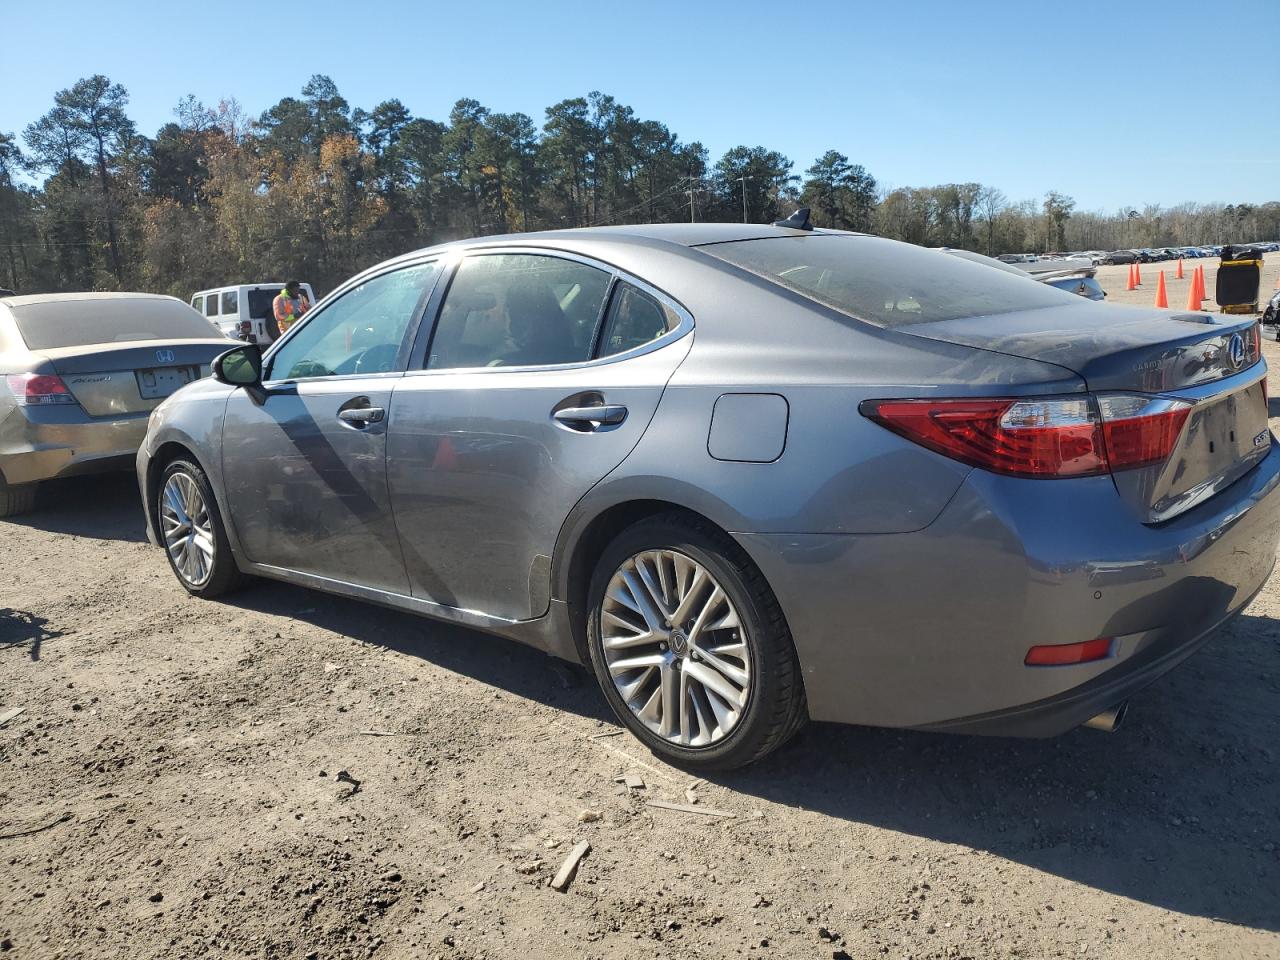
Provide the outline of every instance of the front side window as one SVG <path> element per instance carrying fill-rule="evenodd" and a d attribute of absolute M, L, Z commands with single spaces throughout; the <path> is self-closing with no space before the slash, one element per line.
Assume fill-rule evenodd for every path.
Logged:
<path fill-rule="evenodd" d="M 227 291 L 221 294 L 221 311 L 222 315 L 234 315 L 238 314 L 238 291 Z"/>
<path fill-rule="evenodd" d="M 197 311 L 203 313 L 204 296 L 195 296 L 191 302 L 191 306 Z"/>
<path fill-rule="evenodd" d="M 444 300 L 431 344 L 427 369 L 537 366 L 583 362 L 590 359 L 594 336 L 611 278 L 611 273 L 582 263 L 551 256 L 527 254 L 485 254 L 466 257 L 459 265 Z"/>
<path fill-rule="evenodd" d="M 597 356 L 606 357 L 640 347 L 677 328 L 680 320 L 676 312 L 645 292 L 626 282 L 620 282 L 613 295 L 606 317 Z"/>
<path fill-rule="evenodd" d="M 376 276 L 351 289 L 323 309 L 305 317 L 297 331 L 271 358 L 269 378 L 275 380 L 381 373 L 393 371 L 408 328 L 436 274 L 437 264 L 430 261 Z"/>
<path fill-rule="evenodd" d="M 218 315 L 218 303 L 219 299 L 217 294 L 211 294 L 206 297 L 205 306 L 205 315 L 210 317 Z"/>
<path fill-rule="evenodd" d="M 699 248 L 704 252 L 746 269 L 861 320 L 890 328 L 901 326 L 1073 304 L 1071 296 L 1027 277 L 1017 276 L 938 251 L 876 237 L 815 234 L 803 237 L 772 238 L 711 244 Z"/>

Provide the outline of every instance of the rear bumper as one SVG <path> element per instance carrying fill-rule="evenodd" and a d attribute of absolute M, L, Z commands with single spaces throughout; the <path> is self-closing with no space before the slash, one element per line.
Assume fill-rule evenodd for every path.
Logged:
<path fill-rule="evenodd" d="M 89 418 L 81 408 L 68 405 L 27 412 L 20 408 L 12 408 L 0 423 L 0 476 L 11 486 L 85 473 L 104 472 L 128 469 L 145 434 L 149 413 L 144 412 L 114 419 Z"/>
<path fill-rule="evenodd" d="M 1259 591 L 1274 567 L 1280 534 L 1280 444 L 1274 444 L 1267 458 L 1223 493 L 1159 527 L 1142 525 L 1122 502 L 1110 477 L 1060 481 L 1017 480 L 974 470 L 939 517 L 922 531 L 885 535 L 735 535 L 774 587 L 795 639 L 813 719 L 894 727 L 916 727 L 1008 735 L 1045 736 L 1062 732 L 1109 707 L 1183 660 Z M 1080 642 L 1098 637 L 1114 638 L 1111 657 L 1091 664 L 1027 668 L 1022 661 L 1032 645 Z"/>
<path fill-rule="evenodd" d="M 1149 645 L 1092 680 L 1059 694 L 1040 701 L 982 715 L 960 718 L 942 723 L 924 725 L 917 728 L 931 731 L 993 736 L 1046 737 L 1058 735 L 1083 724 L 1104 711 L 1118 705 L 1177 666 L 1205 645 L 1221 626 L 1235 617 L 1254 598 L 1250 596 L 1223 619 L 1198 635 L 1187 637 L 1167 636 Z"/>

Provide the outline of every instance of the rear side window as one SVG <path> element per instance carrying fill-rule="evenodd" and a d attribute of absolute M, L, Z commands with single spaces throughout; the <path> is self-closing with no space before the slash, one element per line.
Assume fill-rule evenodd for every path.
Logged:
<path fill-rule="evenodd" d="M 431 345 L 427 369 L 446 369 L 509 366 L 537 366 L 582 362 L 590 358 L 594 336 L 612 274 L 588 265 L 552 256 L 524 254 L 487 254 L 467 256 L 459 265 L 444 300 Z"/>
<path fill-rule="evenodd" d="M 111 297 L 79 300 L 60 300 L 9 307 L 22 338 L 29 349 L 35 350 L 132 341 L 198 339 L 212 339 L 222 335 L 194 310 L 180 301 L 167 298 L 133 297 Z"/>
<path fill-rule="evenodd" d="M 197 296 L 192 299 L 191 306 L 192 304 L 193 309 L 203 313 L 204 296 Z"/>
<path fill-rule="evenodd" d="M 1073 296 L 1028 278 L 1019 277 L 938 251 L 876 237 L 815 234 L 811 236 L 776 238 L 713 244 L 701 247 L 702 251 L 764 277 L 861 320 L 889 328 L 968 317 L 981 316 L 1071 304 Z"/>
<path fill-rule="evenodd" d="M 221 295 L 221 315 L 234 315 L 238 314 L 238 291 L 225 291 Z"/>
<path fill-rule="evenodd" d="M 620 281 L 611 300 L 601 337 L 598 356 L 606 357 L 640 347 L 657 339 L 678 326 L 679 318 L 671 309 L 653 297 L 632 285 Z"/>
<path fill-rule="evenodd" d="M 211 317 L 218 315 L 218 301 L 219 299 L 217 294 L 212 294 L 206 297 L 205 311 L 205 315 Z"/>

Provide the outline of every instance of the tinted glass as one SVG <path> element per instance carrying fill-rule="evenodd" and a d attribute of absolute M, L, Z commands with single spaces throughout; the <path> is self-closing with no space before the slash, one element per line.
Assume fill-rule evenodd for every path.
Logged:
<path fill-rule="evenodd" d="M 393 370 L 409 324 L 436 271 L 436 263 L 416 265 L 374 277 L 349 291 L 320 311 L 306 315 L 298 330 L 272 357 L 269 375 L 273 380 L 389 372 Z"/>
<path fill-rule="evenodd" d="M 807 237 L 777 238 L 714 244 L 699 248 L 704 252 L 744 268 L 865 321 L 889 328 L 965 317 L 980 316 L 1072 304 L 1071 295 L 1031 280 L 1008 274 L 937 251 L 876 237 L 816 235 Z"/>
<path fill-rule="evenodd" d="M 238 313 L 238 291 L 228 291 L 221 294 L 221 313 L 224 315 L 234 315 Z"/>
<path fill-rule="evenodd" d="M 206 297 L 205 312 L 206 316 L 216 316 L 218 313 L 218 295 L 213 294 Z"/>
<path fill-rule="evenodd" d="M 593 338 L 611 276 L 608 272 L 584 264 L 550 256 L 518 254 L 473 255 L 462 260 L 446 294 L 431 345 L 428 369 L 498 366 L 527 366 L 581 362 L 590 358 Z"/>
<path fill-rule="evenodd" d="M 204 296 L 197 296 L 192 299 L 192 308 L 201 312 L 203 311 Z"/>
<path fill-rule="evenodd" d="M 189 306 L 174 299 L 141 297 L 109 297 L 32 303 L 10 307 L 22 339 L 30 350 L 53 349 L 91 344 L 156 340 L 211 339 L 222 337 L 221 333 Z"/>
<path fill-rule="evenodd" d="M 279 288 L 271 289 L 255 289 L 247 292 L 249 317 L 255 319 L 263 319 L 271 315 L 274 298 L 279 294 Z"/>
<path fill-rule="evenodd" d="M 678 317 L 674 312 L 650 295 L 627 283 L 620 282 L 611 300 L 598 351 L 598 356 L 609 356 L 642 346 L 664 335 L 678 325 Z"/>

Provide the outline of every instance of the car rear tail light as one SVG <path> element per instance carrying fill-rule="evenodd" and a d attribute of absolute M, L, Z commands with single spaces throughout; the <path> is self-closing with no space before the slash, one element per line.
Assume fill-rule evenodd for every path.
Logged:
<path fill-rule="evenodd" d="M 1101 395 L 1097 399 L 1102 417 L 1107 456 L 1113 470 L 1129 469 L 1166 460 L 1177 442 L 1192 406 L 1189 402 L 1164 398 L 1135 395 Z"/>
<path fill-rule="evenodd" d="M 29 406 L 60 404 L 76 404 L 76 400 L 60 377 L 55 375 L 25 373 L 8 375 L 6 379 L 8 387 L 18 405 Z"/>
<path fill-rule="evenodd" d="M 1111 654 L 1112 638 L 1098 638 L 1093 640 L 1075 643 L 1033 646 L 1027 652 L 1024 663 L 1030 666 L 1053 666 L 1084 663 L 1104 659 Z"/>
<path fill-rule="evenodd" d="M 1099 421 L 1087 397 L 1059 399 L 921 400 L 867 401 L 862 408 L 865 415 L 906 438 L 952 458 L 1002 474 L 1027 477 L 1060 477 L 1096 475 L 1107 471 Z"/>
<path fill-rule="evenodd" d="M 1033 478 L 1056 478 L 1090 476 L 1137 467 L 1167 459 L 1179 437 L 1192 404 L 1183 401 L 1138 395 L 1079 395 L 1074 397 L 865 401 L 859 409 L 868 417 L 908 439 L 954 459 L 1004 475 Z"/>

